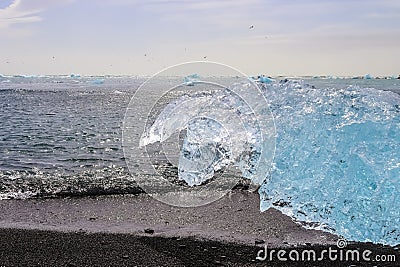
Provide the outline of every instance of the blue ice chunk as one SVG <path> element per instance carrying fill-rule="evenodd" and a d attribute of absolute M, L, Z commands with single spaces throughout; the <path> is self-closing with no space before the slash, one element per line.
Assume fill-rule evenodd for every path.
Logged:
<path fill-rule="evenodd" d="M 364 79 L 373 79 L 373 76 L 369 74 L 366 74 L 364 77 Z"/>
<path fill-rule="evenodd" d="M 260 76 L 258 80 L 260 81 L 258 82 L 265 83 L 270 83 L 274 82 L 274 79 L 268 77 L 261 75 L 263 76 Z"/>
<path fill-rule="evenodd" d="M 99 85 L 104 84 L 105 80 L 106 79 L 96 79 L 89 82 L 92 84 Z"/>
<path fill-rule="evenodd" d="M 184 77 L 184 83 L 189 86 L 193 86 L 195 83 L 199 82 L 200 76 L 197 74 L 190 74 L 192 75 L 187 75 L 189 76 Z"/>
<path fill-rule="evenodd" d="M 298 221 L 318 223 L 320 228 L 341 235 L 350 240 L 365 241 L 395 245 L 400 243 L 400 96 L 396 93 L 371 89 L 351 87 L 346 90 L 324 88 L 317 90 L 298 81 L 264 86 L 264 93 L 271 102 L 271 108 L 274 115 L 277 129 L 277 147 L 275 161 L 270 178 L 260 188 L 262 210 L 274 207 Z"/>
<path fill-rule="evenodd" d="M 252 76 L 248 77 L 249 80 L 253 82 L 268 83 L 276 82 L 275 81 L 275 80 L 269 77 L 262 75 L 257 76 L 259 77 Z"/>
<path fill-rule="evenodd" d="M 75 74 L 74 73 L 70 74 L 70 77 L 73 78 L 79 78 L 82 76 L 79 74 Z"/>

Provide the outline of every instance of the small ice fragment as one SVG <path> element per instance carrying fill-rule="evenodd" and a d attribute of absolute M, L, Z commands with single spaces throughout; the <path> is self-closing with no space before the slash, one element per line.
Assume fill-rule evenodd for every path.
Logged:
<path fill-rule="evenodd" d="M 190 75 L 189 75 L 185 77 L 184 78 L 184 83 L 188 86 L 194 86 L 195 83 L 199 82 L 200 76 L 197 74 L 192 74 Z"/>
<path fill-rule="evenodd" d="M 263 75 L 262 74 L 259 78 L 259 82 L 264 83 L 271 83 L 275 81 L 271 78 L 267 77 Z"/>
<path fill-rule="evenodd" d="M 106 80 L 102 79 L 96 79 L 89 82 L 92 84 L 100 85 L 105 83 L 103 82 Z"/>

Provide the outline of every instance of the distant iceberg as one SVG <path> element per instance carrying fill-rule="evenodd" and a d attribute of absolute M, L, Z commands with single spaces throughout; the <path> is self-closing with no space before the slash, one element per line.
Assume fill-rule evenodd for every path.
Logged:
<path fill-rule="evenodd" d="M 250 75 L 249 80 L 256 82 L 262 83 L 266 83 L 266 84 L 275 82 L 275 80 L 269 77 L 262 75 L 260 75 L 256 77 L 255 76 L 251 76 Z"/>
<path fill-rule="evenodd" d="M 93 84 L 98 85 L 104 84 L 105 80 L 106 79 L 97 79 L 89 81 L 89 83 Z"/>
<path fill-rule="evenodd" d="M 31 77 L 27 75 L 17 74 L 18 75 L 13 75 L 14 78 L 27 78 Z"/>
<path fill-rule="evenodd" d="M 259 82 L 264 83 L 271 83 L 275 81 L 274 79 L 264 76 L 260 76 L 259 81 Z"/>
<path fill-rule="evenodd" d="M 190 75 L 189 75 L 185 77 L 184 78 L 184 83 L 188 86 L 192 86 L 196 83 L 199 82 L 200 76 L 197 74 L 192 74 Z"/>

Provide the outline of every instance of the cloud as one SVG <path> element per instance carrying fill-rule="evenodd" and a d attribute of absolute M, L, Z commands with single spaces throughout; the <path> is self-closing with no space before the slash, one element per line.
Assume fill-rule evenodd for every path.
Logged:
<path fill-rule="evenodd" d="M 211 27 L 216 27 L 216 29 L 235 29 L 240 28 L 247 29 L 255 20 L 253 13 L 258 7 L 262 6 L 262 0 L 222 0 L 218 1 L 206 0 L 201 1 L 197 0 L 189 0 L 185 1 L 177 0 L 173 1 L 159 0 L 150 0 L 141 6 L 142 9 L 149 14 L 156 14 L 160 20 L 169 22 L 182 23 L 185 25 L 197 25 L 202 28 Z"/>
<path fill-rule="evenodd" d="M 176 1 L 176 4 L 179 4 L 183 9 L 190 10 L 208 10 L 206 11 L 213 10 L 223 10 L 227 8 L 231 9 L 234 8 L 243 7 L 247 7 L 260 2 L 259 0 L 231 0 L 209 1 L 195 1 L 191 0 L 193 1 Z M 168 2 L 166 1 L 154 1 L 153 4 L 168 4 Z M 151 1 L 149 1 L 149 4 L 151 4 Z"/>
<path fill-rule="evenodd" d="M 60 0 L 56 1 L 52 0 L 14 0 L 14 2 L 7 7 L 0 10 L 0 28 L 5 28 L 9 27 L 14 24 L 29 23 L 40 21 L 42 20 L 40 13 L 48 9 L 61 4 L 71 3 L 74 0 Z"/>
<path fill-rule="evenodd" d="M 179 6 L 186 9 L 209 9 L 226 7 L 239 6 L 246 6 L 251 4 L 255 2 L 263 2 L 260 0 L 221 0 L 217 1 L 209 0 L 202 0 L 204 1 L 198 0 L 103 0 L 98 4 L 105 3 L 108 5 L 121 6 L 128 6 L 126 5 L 135 6 L 153 6 L 151 7 L 160 6 L 165 6 L 163 7 L 172 6 Z"/>

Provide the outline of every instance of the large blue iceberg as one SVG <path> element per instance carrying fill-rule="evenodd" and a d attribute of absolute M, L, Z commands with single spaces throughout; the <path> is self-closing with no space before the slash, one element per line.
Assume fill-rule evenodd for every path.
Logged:
<path fill-rule="evenodd" d="M 186 181 L 190 186 L 198 185 L 213 176 L 214 172 L 230 164 L 236 165 L 241 170 L 243 177 L 251 179 L 255 183 L 262 184 L 259 190 L 262 211 L 272 207 L 276 208 L 307 227 L 323 229 L 340 235 L 350 240 L 365 241 L 394 245 L 400 242 L 400 96 L 392 92 L 373 89 L 350 87 L 344 90 L 331 88 L 317 89 L 302 82 L 286 81 L 261 84 L 261 91 L 270 104 L 270 110 L 263 109 L 257 110 L 267 117 L 269 111 L 274 115 L 276 127 L 276 152 L 274 162 L 263 162 L 264 154 L 271 151 L 270 144 L 261 143 L 264 134 L 270 135 L 275 133 L 266 133 L 254 123 L 254 118 L 246 102 L 241 100 L 251 93 L 244 90 L 238 90 L 240 97 L 224 92 L 181 97 L 167 106 L 152 125 L 148 134 L 142 141 L 142 145 L 165 140 L 175 131 L 186 127 L 187 135 L 183 143 L 179 164 L 179 178 Z M 218 120 L 190 119 L 196 116 L 200 118 L 205 110 L 217 116 Z M 241 83 L 233 86 L 246 88 L 246 84 Z M 236 116 L 226 116 L 229 110 Z M 239 120 L 244 127 L 237 127 Z M 241 142 L 244 135 L 247 142 Z M 261 160 L 261 164 L 254 163 Z"/>
<path fill-rule="evenodd" d="M 275 159 L 270 179 L 265 182 L 260 190 L 262 211 L 274 206 L 294 219 L 304 222 L 318 223 L 320 228 L 329 230 L 351 240 L 368 241 L 393 245 L 400 242 L 400 96 L 393 92 L 371 89 L 350 87 L 345 90 L 329 89 L 318 89 L 296 82 L 288 82 L 263 87 L 263 92 L 270 101 L 277 128 L 277 147 Z"/>

